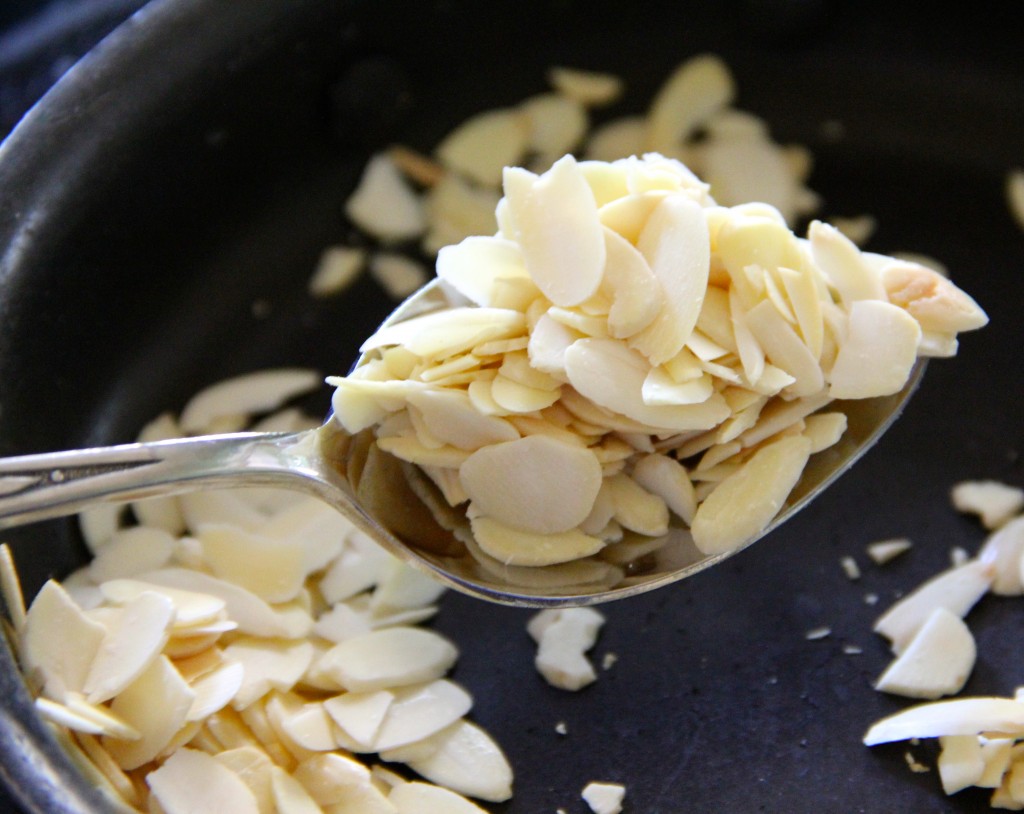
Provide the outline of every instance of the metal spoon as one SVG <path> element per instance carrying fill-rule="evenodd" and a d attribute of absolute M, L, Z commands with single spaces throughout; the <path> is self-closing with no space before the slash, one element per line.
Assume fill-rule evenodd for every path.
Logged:
<path fill-rule="evenodd" d="M 488 557 L 475 546 L 466 524 L 452 509 L 439 526 L 427 503 L 439 512 L 448 506 L 441 500 L 432 500 L 430 484 L 414 468 L 380 453 L 365 438 L 348 436 L 331 419 L 318 429 L 296 433 L 239 433 L 13 457 L 0 460 L 0 529 L 71 514 L 101 501 L 124 501 L 213 487 L 240 486 L 277 486 L 305 491 L 328 502 L 393 554 L 467 594 L 503 604 L 538 607 L 595 604 L 638 594 L 685 578 L 719 562 L 771 532 L 817 496 L 869 449 L 898 416 L 921 379 L 926 363 L 919 361 L 904 389 L 892 396 L 832 405 L 848 414 L 848 430 L 839 444 L 813 457 L 785 506 L 768 527 L 732 552 L 708 556 L 698 551 L 685 527 L 672 528 L 664 538 L 638 540 L 635 557 L 626 561 L 594 559 L 541 568 L 507 566 Z M 385 321 L 386 325 L 432 310 L 463 304 L 450 289 L 435 280 L 402 303 Z"/>

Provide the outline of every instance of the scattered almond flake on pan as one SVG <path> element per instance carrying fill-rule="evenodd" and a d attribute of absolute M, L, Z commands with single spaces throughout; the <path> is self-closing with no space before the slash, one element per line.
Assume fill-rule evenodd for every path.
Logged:
<path fill-rule="evenodd" d="M 371 257 L 369 263 L 370 274 L 393 299 L 404 299 L 427 282 L 428 274 L 422 263 L 400 254 L 387 252 L 378 252 Z"/>
<path fill-rule="evenodd" d="M 496 209 L 498 234 L 471 238 L 440 251 L 437 273 L 469 303 L 386 326 L 361 345 L 367 361 L 346 377 L 332 377 L 334 416 L 348 432 L 376 431 L 376 448 L 420 467 L 464 520 L 446 511 L 444 521 L 476 540 L 469 552 L 483 563 L 536 568 L 594 559 L 621 542 L 664 535 L 670 523 L 687 527 L 703 554 L 726 554 L 759 534 L 783 507 L 810 457 L 840 440 L 846 428 L 843 413 L 821 412 L 835 396 L 865 398 L 896 393 L 911 374 L 923 329 L 944 337 L 982 326 L 987 318 L 971 298 L 923 267 L 864 253 L 832 227 L 815 222 L 804 240 L 790 231 L 778 210 L 765 204 L 718 206 L 705 185 L 679 161 L 649 154 L 611 162 L 577 161 L 568 154 L 541 175 L 514 166 L 505 170 L 505 195 Z M 566 479 L 583 484 L 569 499 L 557 482 Z"/>
<path fill-rule="evenodd" d="M 1024 593 L 1024 575 L 1021 570 L 1024 566 L 1024 515 L 1011 520 L 1001 527 L 988 535 L 977 556 L 980 561 L 991 564 L 995 573 L 991 588 L 992 593 L 1003 596 L 1018 596 Z"/>
<path fill-rule="evenodd" d="M 851 556 L 845 556 L 840 559 L 840 565 L 848 579 L 855 581 L 861 578 L 861 572 L 856 560 Z"/>
<path fill-rule="evenodd" d="M 626 792 L 626 787 L 622 784 L 607 782 L 591 781 L 583 789 L 581 796 L 594 814 L 619 814 L 622 810 L 622 806 Z"/>
<path fill-rule="evenodd" d="M 974 639 L 969 629 L 959 616 L 942 607 L 938 607 L 933 611 L 902 652 L 887 668 L 875 685 L 879 691 L 915 698 L 934 699 L 944 695 L 952 695 L 960 692 L 974 667 L 976 652 Z"/>
<path fill-rule="evenodd" d="M 620 98 L 624 89 L 624 84 L 621 78 L 612 74 L 560 66 L 550 68 L 547 75 L 549 83 L 556 91 L 589 107 L 596 107 L 611 104 Z"/>
<path fill-rule="evenodd" d="M 16 645 L 40 714 L 60 729 L 113 793 L 138 809 L 170 812 L 202 810 L 309 812 L 339 810 L 395 813 L 392 794 L 411 812 L 482 812 L 468 797 L 501 802 L 512 795 L 513 771 L 496 740 L 467 718 L 473 701 L 463 688 L 444 677 L 458 656 L 456 646 L 415 622 L 429 619 L 443 589 L 379 549 L 334 510 L 297 493 L 244 488 L 195 504 L 179 532 L 131 523 L 127 515 L 105 525 L 97 559 L 69 576 L 74 595 L 53 579 L 44 585 L 25 613 Z M 405 764 L 413 783 L 395 772 L 372 771 L 352 754 L 376 753 Z M 17 576 L 12 563 L 3 591 L 8 606 L 17 604 Z M 290 425 L 296 421 L 285 411 L 266 419 Z M 277 397 L 251 400 L 260 413 Z M 90 597 L 88 610 L 79 606 L 74 596 Z M 289 552 L 293 564 L 285 566 L 280 552 Z"/>
<path fill-rule="evenodd" d="M 913 547 L 913 543 L 907 538 L 892 538 L 871 543 L 866 546 L 866 550 L 869 557 L 878 565 L 885 565 L 904 553 Z"/>
<path fill-rule="evenodd" d="M 273 412 L 289 400 L 313 391 L 322 383 L 322 377 L 316 371 L 299 368 L 280 368 L 269 370 L 262 370 L 220 381 L 205 388 L 191 398 L 182 410 L 178 423 L 184 432 L 191 434 L 208 433 L 222 419 L 240 416 L 243 426 L 250 415 Z"/>
<path fill-rule="evenodd" d="M 369 160 L 355 190 L 345 203 L 345 214 L 364 232 L 386 243 L 406 240 L 418 237 L 426 231 L 427 223 L 422 201 L 395 164 L 391 157 L 384 153 L 379 153 Z"/>
<path fill-rule="evenodd" d="M 805 634 L 804 639 L 811 641 L 820 640 L 829 637 L 832 632 L 831 628 L 826 626 L 821 626 L 808 630 Z"/>
<path fill-rule="evenodd" d="M 605 617 L 593 608 L 581 607 L 577 608 L 547 609 L 539 612 L 530 619 L 526 629 L 539 647 L 535 657 L 535 666 L 548 683 L 555 687 L 570 691 L 577 691 L 594 682 L 598 676 L 586 654 L 594 645 Z"/>
<path fill-rule="evenodd" d="M 315 297 L 324 297 L 335 296 L 349 287 L 357 278 L 365 266 L 367 253 L 363 249 L 341 245 L 329 247 L 322 252 L 315 269 L 308 282 L 308 292 Z"/>
<path fill-rule="evenodd" d="M 993 480 L 974 480 L 958 482 L 951 490 L 951 502 L 958 511 L 977 515 L 986 529 L 995 530 L 1002 526 L 1024 509 L 1024 489 Z"/>

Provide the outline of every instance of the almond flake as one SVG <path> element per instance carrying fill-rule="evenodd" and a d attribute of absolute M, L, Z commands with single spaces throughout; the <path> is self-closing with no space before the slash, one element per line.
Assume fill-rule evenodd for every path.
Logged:
<path fill-rule="evenodd" d="M 445 728 L 466 714 L 472 706 L 472 700 L 468 693 L 458 685 L 446 679 L 441 679 L 430 682 L 403 687 L 394 691 L 394 699 L 389 707 L 373 742 L 373 751 L 381 752 L 421 740 Z"/>
<path fill-rule="evenodd" d="M 320 669 L 327 671 L 347 689 L 354 692 L 363 692 L 423 682 L 440 677 L 453 665 L 457 656 L 457 650 L 447 639 L 432 631 L 408 627 L 398 627 L 375 631 L 343 641 L 330 650 L 320 661 Z"/>
<path fill-rule="evenodd" d="M 498 109 L 477 114 L 466 120 L 445 137 L 435 151 L 438 158 L 445 166 L 484 186 L 496 186 L 500 184 L 504 167 L 518 165 L 526 150 L 529 136 L 529 121 L 521 111 L 510 109 Z"/>
<path fill-rule="evenodd" d="M 939 606 L 934 610 L 897 659 L 891 663 L 875 685 L 878 690 L 908 697 L 932 699 L 957 693 L 962 689 L 974 666 L 976 651 L 974 640 L 968 628 L 958 616 Z"/>
<path fill-rule="evenodd" d="M 878 565 L 885 565 L 912 548 L 913 544 L 909 539 L 903 538 L 892 538 L 894 539 L 880 541 L 869 544 L 866 548 L 869 557 Z"/>
<path fill-rule="evenodd" d="M 718 57 L 709 54 L 693 57 L 678 67 L 664 83 L 655 98 L 648 114 L 649 130 L 647 143 L 648 149 L 669 153 L 680 145 L 702 124 L 714 113 L 730 104 L 735 96 L 735 85 L 728 68 Z"/>
<path fill-rule="evenodd" d="M 547 76 L 548 81 L 558 92 L 587 106 L 601 106 L 609 104 L 617 100 L 623 91 L 623 80 L 613 74 L 556 66 L 549 69 Z M 627 152 L 619 155 L 631 154 Z"/>
<path fill-rule="evenodd" d="M 485 814 L 483 809 L 453 791 L 421 782 L 410 782 L 394 787 L 387 799 L 394 805 L 398 814 Z"/>
<path fill-rule="evenodd" d="M 358 226 L 366 232 L 384 241 L 399 241 L 415 238 L 426 230 L 426 219 L 421 202 L 392 159 L 387 154 L 377 154 L 368 161 L 357 187 L 345 203 L 345 214 Z"/>
<path fill-rule="evenodd" d="M 874 724 L 864 737 L 864 743 L 869 746 L 915 738 L 935 738 L 943 736 L 984 734 L 988 737 L 1010 737 L 1019 738 L 1024 736 L 1024 704 L 1014 700 L 994 697 L 975 697 L 933 702 L 918 705 L 883 719 Z"/>
<path fill-rule="evenodd" d="M 991 588 L 993 593 L 1004 596 L 1016 596 L 1024 594 L 1024 579 L 1022 579 L 1022 563 L 1024 563 L 1024 517 L 1018 517 L 1008 522 L 990 535 L 983 544 L 978 554 L 978 560 L 990 564 L 995 572 Z"/>
<path fill-rule="evenodd" d="M 204 389 L 191 398 L 183 409 L 179 420 L 181 428 L 188 433 L 205 433 L 219 418 L 240 413 L 249 414 L 265 413 L 276 409 L 291 399 L 312 391 L 321 384 L 322 378 L 316 371 L 294 368 L 283 368 L 256 372 L 221 381 Z"/>
<path fill-rule="evenodd" d="M 222 764 L 216 758 L 196 750 L 183 748 L 177 751 L 158 769 L 147 775 L 146 781 L 164 813 L 169 814 L 190 814 L 197 811 L 222 811 L 234 814 L 258 814 L 259 810 L 255 796 L 238 775 Z"/>
<path fill-rule="evenodd" d="M 622 804 L 626 791 L 622 784 L 592 781 L 583 790 L 581 796 L 594 814 L 619 814 L 622 810 Z"/>
<path fill-rule="evenodd" d="M 315 297 L 324 297 L 335 296 L 348 288 L 363 270 L 366 260 L 366 252 L 361 249 L 344 246 L 332 246 L 322 252 L 314 272 L 308 282 L 309 293 Z"/>
<path fill-rule="evenodd" d="M 955 485 L 951 491 L 951 499 L 954 507 L 959 511 L 978 515 L 987 530 L 999 529 L 1024 508 L 1024 490 L 1001 482 L 988 480 L 989 481 L 963 481 Z"/>
<path fill-rule="evenodd" d="M 492 802 L 501 802 L 511 798 L 513 775 L 511 767 L 498 744 L 480 726 L 465 720 L 460 720 L 429 737 L 429 755 L 405 761 L 413 771 L 434 783 L 461 794 Z"/>

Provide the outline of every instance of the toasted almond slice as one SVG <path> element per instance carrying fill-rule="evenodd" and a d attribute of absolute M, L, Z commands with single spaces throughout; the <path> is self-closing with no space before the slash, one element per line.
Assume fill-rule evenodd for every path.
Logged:
<path fill-rule="evenodd" d="M 499 280 L 513 278 L 529 278 L 518 244 L 510 240 L 486 236 L 468 237 L 460 243 L 442 248 L 438 254 L 437 263 L 437 276 L 451 285 L 475 304 L 487 307 L 493 305 L 495 283 Z"/>
<path fill-rule="evenodd" d="M 529 136 L 528 118 L 520 111 L 512 109 L 498 109 L 477 114 L 464 121 L 444 138 L 435 151 L 437 156 L 444 165 L 485 186 L 498 186 L 501 181 L 503 168 L 520 164 L 527 147 Z"/>
<path fill-rule="evenodd" d="M 400 345 L 424 359 L 440 359 L 462 353 L 483 342 L 494 339 L 514 337 L 525 333 L 526 327 L 525 318 L 521 313 L 507 309 L 458 307 L 422 315 L 383 327 L 361 345 L 360 352 L 364 353 L 393 345 Z"/>
<path fill-rule="evenodd" d="M 421 262 L 405 256 L 391 252 L 379 252 L 370 257 L 369 270 L 372 277 L 385 291 L 391 297 L 397 300 L 404 299 L 426 283 L 428 279 L 428 272 Z"/>
<path fill-rule="evenodd" d="M 978 515 L 986 529 L 992 530 L 999 528 L 1016 515 L 1024 508 L 1024 489 L 1012 486 L 996 481 L 963 481 L 955 484 L 951 492 L 951 499 L 954 507 L 959 511 Z"/>
<path fill-rule="evenodd" d="M 104 626 L 88 618 L 57 581 L 49 580 L 41 588 L 28 610 L 20 641 L 20 655 L 26 672 L 32 681 L 38 681 L 47 695 L 61 700 L 67 692 L 81 692 L 106 633 Z"/>
<path fill-rule="evenodd" d="M 589 107 L 607 105 L 617 100 L 623 91 L 624 83 L 620 77 L 606 73 L 559 66 L 548 69 L 547 78 L 552 87 L 560 93 Z"/>
<path fill-rule="evenodd" d="M 813 221 L 808 230 L 808 240 L 815 265 L 822 271 L 829 282 L 837 291 L 843 303 L 847 308 L 857 300 L 878 300 L 886 302 L 888 298 L 879 271 L 866 261 L 857 246 L 834 227 L 819 221 Z"/>
<path fill-rule="evenodd" d="M 690 336 L 696 324 L 707 288 L 710 259 L 710 245 L 708 231 L 702 207 L 684 195 L 676 193 L 669 195 L 661 201 L 648 218 L 638 239 L 637 247 L 646 260 L 661 286 L 664 299 L 658 314 L 649 326 L 632 338 L 630 344 L 646 356 L 654 366 L 660 365 L 680 352 Z"/>
<path fill-rule="evenodd" d="M 475 540 L 486 554 L 503 564 L 533 567 L 555 565 L 590 556 L 600 550 L 604 544 L 601 540 L 574 529 L 558 533 L 539 534 L 517 530 L 490 518 L 479 516 L 470 521 Z"/>
<path fill-rule="evenodd" d="M 515 228 L 514 237 L 522 251 L 525 265 L 537 287 L 556 305 L 571 306 L 584 301 L 596 291 L 601 281 L 605 262 L 605 244 L 594 196 L 575 160 L 569 154 L 555 163 L 548 172 L 538 177 L 522 169 L 510 168 L 505 171 L 504 182 L 505 196 Z"/>
<path fill-rule="evenodd" d="M 985 767 L 980 738 L 974 735 L 952 735 L 940 737 L 941 750 L 937 763 L 944 792 L 951 795 L 967 787 L 977 785 L 982 778 Z"/>
<path fill-rule="evenodd" d="M 322 814 L 322 810 L 300 782 L 279 766 L 271 766 L 271 787 L 275 809 L 280 814 Z"/>
<path fill-rule="evenodd" d="M 941 607 L 934 610 L 897 659 L 892 662 L 876 683 L 877 690 L 913 698 L 933 699 L 958 693 L 963 687 L 973 668 L 976 656 L 975 642 L 969 630 L 960 617 Z"/>
<path fill-rule="evenodd" d="M 583 521 L 590 512 L 601 484 L 601 470 L 598 461 L 589 449 L 561 442 L 550 436 L 534 435 L 513 441 L 483 447 L 469 456 L 459 469 L 460 480 L 475 507 L 485 515 L 513 529 L 538 534 L 549 534 L 569 531 Z M 574 487 L 568 492 L 560 487 L 571 482 Z"/>
<path fill-rule="evenodd" d="M 312 644 L 305 640 L 266 639 L 241 635 L 224 648 L 224 658 L 239 663 L 244 667 L 243 682 L 231 701 L 234 709 L 243 710 L 264 696 L 272 689 L 288 691 L 301 679 L 311 664 L 314 652 Z"/>
<path fill-rule="evenodd" d="M 97 583 L 118 578 L 129 578 L 143 572 L 158 569 L 167 564 L 175 550 L 175 538 L 163 529 L 141 525 L 119 530 L 112 535 L 108 542 L 97 554 L 88 566 L 89 575 Z"/>
<path fill-rule="evenodd" d="M 688 139 L 692 132 L 713 114 L 731 103 L 735 95 L 735 85 L 729 69 L 719 57 L 708 54 L 694 57 L 681 64 L 664 83 L 655 97 L 648 114 L 649 128 L 647 142 L 648 149 L 669 154 Z"/>
<path fill-rule="evenodd" d="M 389 794 L 388 799 L 395 807 L 398 814 L 485 814 L 484 810 L 460 795 L 447 789 L 421 782 L 410 782 L 395 787 Z"/>
<path fill-rule="evenodd" d="M 407 762 L 409 767 L 428 780 L 461 794 L 493 802 L 501 802 L 512 797 L 513 772 L 501 748 L 480 726 L 465 720 L 460 720 L 430 737 L 429 755 Z"/>
<path fill-rule="evenodd" d="M 643 384 L 652 367 L 641 353 L 616 340 L 589 338 L 577 341 L 565 351 L 566 373 L 575 390 L 594 403 L 640 423 L 645 428 L 673 431 L 709 429 L 727 418 L 729 410 L 723 399 L 715 394 L 701 404 L 685 405 L 646 405 L 643 400 Z"/>
<path fill-rule="evenodd" d="M 584 104 L 566 95 L 555 93 L 545 93 L 530 98 L 521 103 L 520 110 L 526 115 L 529 129 L 528 148 L 551 161 L 557 159 L 566 154 L 574 152 L 582 140 L 589 126 L 589 118 Z"/>
<path fill-rule="evenodd" d="M 160 653 L 166 643 L 175 614 L 175 606 L 170 598 L 155 592 L 144 592 L 120 608 L 109 626 L 83 686 L 83 692 L 91 704 L 98 704 L 110 700 L 136 679 Z"/>
<path fill-rule="evenodd" d="M 368 161 L 357 187 L 345 203 L 345 214 L 360 228 L 379 239 L 387 241 L 398 241 L 413 238 L 423 233 L 426 227 L 426 221 L 421 201 L 388 154 L 381 153 L 374 156 Z"/>
<path fill-rule="evenodd" d="M 863 741 L 868 746 L 917 738 L 935 738 L 943 736 L 984 734 L 988 737 L 1011 737 L 1018 738 L 1024 735 L 1024 704 L 1012 699 L 989 697 L 973 697 L 927 703 L 912 707 L 876 722 L 865 735 Z"/>
<path fill-rule="evenodd" d="M 188 401 L 182 411 L 179 420 L 181 428 L 186 432 L 195 433 L 207 431 L 220 417 L 241 413 L 246 414 L 258 414 L 275 410 L 290 399 L 312 391 L 322 383 L 322 377 L 316 371 L 296 368 L 280 368 L 259 371 L 220 381 L 203 389 Z"/>
<path fill-rule="evenodd" d="M 691 529 L 696 545 L 704 554 L 718 554 L 733 550 L 765 528 L 783 506 L 786 498 L 799 479 L 810 454 L 811 442 L 803 436 L 789 436 L 770 443 L 757 451 L 734 473 L 721 482 L 709 496 L 698 506 Z"/>
<path fill-rule="evenodd" d="M 148 774 L 146 780 L 162 811 L 168 814 L 191 814 L 197 811 L 229 811 L 233 814 L 260 814 L 256 799 L 250 789 L 237 774 L 213 757 L 197 750 L 184 748 L 177 751 L 158 769 Z"/>
<path fill-rule="evenodd" d="M 647 123 L 646 118 L 639 116 L 627 116 L 614 119 L 595 127 L 590 133 L 586 142 L 585 155 L 588 160 L 611 162 L 632 155 L 640 155 L 646 149 Z"/>
<path fill-rule="evenodd" d="M 108 738 L 104 741 L 108 751 L 122 769 L 131 770 L 147 763 L 162 752 L 186 722 L 195 694 L 166 657 L 160 656 L 149 664 L 143 673 L 114 699 L 110 707 L 112 713 L 141 733 L 141 737 L 130 742 Z"/>
<path fill-rule="evenodd" d="M 978 560 L 990 564 L 995 572 L 991 588 L 993 593 L 1004 596 L 1017 596 L 1024 593 L 1024 578 L 1022 578 L 1022 567 L 1024 567 L 1024 515 L 1007 523 L 990 535 L 983 544 L 978 554 Z"/>
<path fill-rule="evenodd" d="M 874 630 L 890 640 L 894 653 L 901 654 L 937 606 L 943 607 L 962 618 L 988 590 L 994 576 L 992 564 L 976 560 L 959 567 L 949 569 L 927 581 L 889 608 L 875 623 Z"/>
<path fill-rule="evenodd" d="M 410 627 L 395 627 L 380 630 L 348 639 L 336 645 L 321 658 L 319 668 L 329 673 L 343 686 L 354 692 L 365 692 L 385 688 L 392 688 L 431 680 L 441 677 L 454 663 L 458 654 L 456 647 L 442 636 L 432 631 Z"/>
<path fill-rule="evenodd" d="M 919 325 L 907 312 L 887 302 L 862 300 L 851 303 L 847 335 L 840 345 L 838 354 L 830 373 L 830 394 L 835 398 L 868 398 L 896 393 L 903 387 L 916 360 L 918 343 L 921 334 Z"/>
<path fill-rule="evenodd" d="M 244 530 L 229 524 L 211 524 L 201 528 L 198 536 L 202 544 L 203 555 L 214 575 L 245 588 L 268 602 L 286 602 L 294 598 L 302 587 L 307 574 L 301 548 L 289 540 L 281 540 Z"/>
<path fill-rule="evenodd" d="M 349 692 L 327 699 L 323 703 L 323 707 L 337 725 L 365 751 L 372 751 L 375 740 L 386 715 L 395 698 L 394 693 L 388 690 L 381 689 L 364 692 Z"/>
<path fill-rule="evenodd" d="M 920 323 L 922 330 L 938 333 L 953 333 L 974 330 L 984 326 L 988 321 L 987 315 L 974 300 L 942 275 L 917 263 L 901 261 L 894 261 L 882 268 L 881 277 L 890 302 L 904 309 Z"/>

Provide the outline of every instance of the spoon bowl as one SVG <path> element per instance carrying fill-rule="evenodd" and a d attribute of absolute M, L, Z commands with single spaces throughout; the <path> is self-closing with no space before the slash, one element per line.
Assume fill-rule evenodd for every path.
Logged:
<path fill-rule="evenodd" d="M 502 564 L 478 549 L 466 524 L 448 510 L 448 522 L 437 522 L 445 507 L 433 495 L 432 485 L 415 468 L 377 450 L 367 431 L 351 436 L 329 417 L 322 427 L 297 433 L 237 433 L 22 456 L 0 459 L 0 528 L 71 514 L 100 501 L 124 501 L 214 487 L 271 486 L 297 489 L 324 499 L 391 553 L 466 594 L 510 606 L 543 607 L 591 605 L 631 596 L 679 581 L 720 562 L 767 535 L 818 496 L 872 446 L 899 415 L 921 380 L 927 362 L 920 360 L 900 392 L 886 397 L 832 404 L 847 415 L 847 431 L 838 444 L 813 456 L 779 514 L 760 532 L 729 552 L 708 555 L 699 551 L 686 527 L 674 526 L 661 538 L 639 538 L 613 561 L 594 558 L 538 568 Z M 458 294 L 436 278 L 400 304 L 382 324 L 389 325 L 423 313 L 463 304 Z"/>

